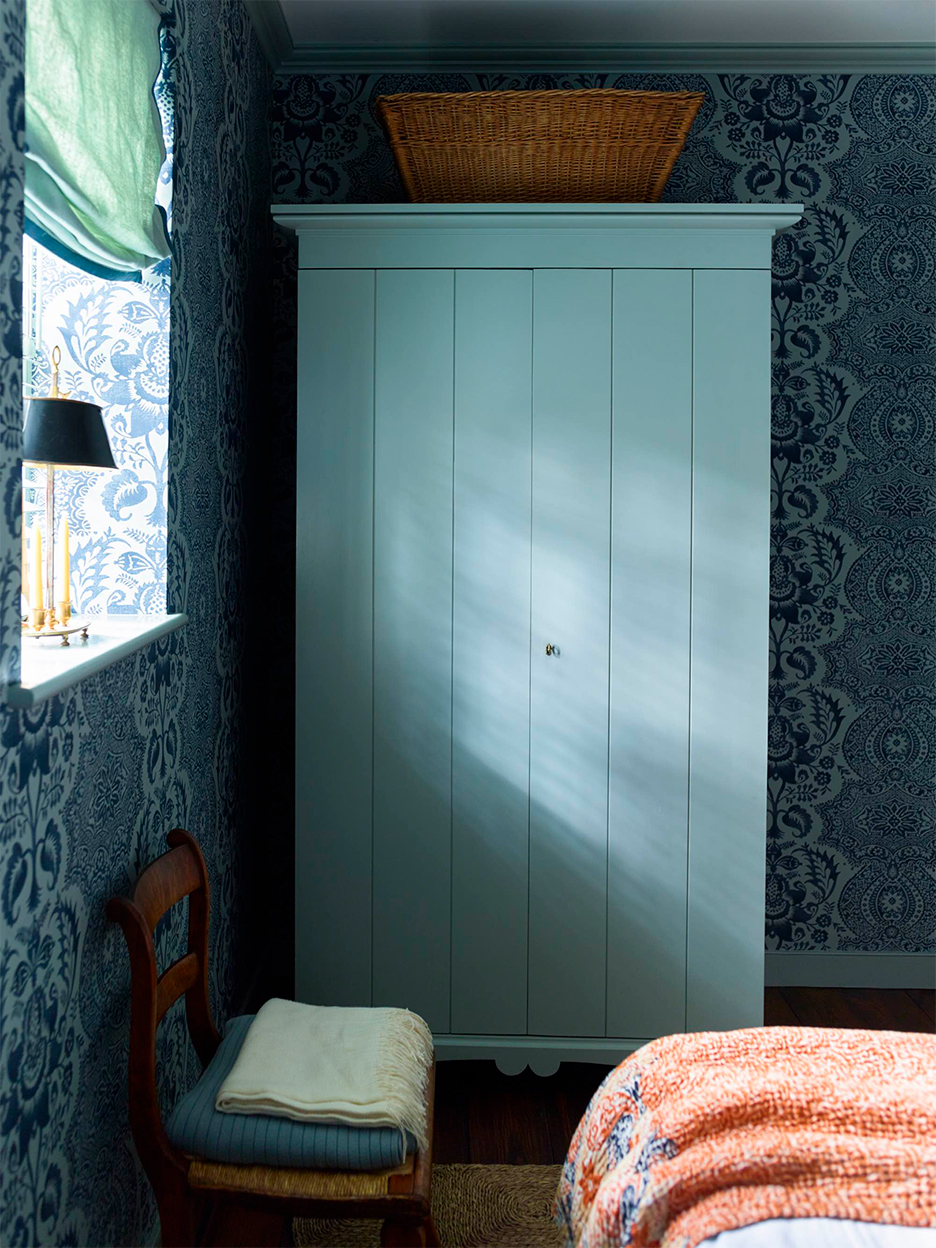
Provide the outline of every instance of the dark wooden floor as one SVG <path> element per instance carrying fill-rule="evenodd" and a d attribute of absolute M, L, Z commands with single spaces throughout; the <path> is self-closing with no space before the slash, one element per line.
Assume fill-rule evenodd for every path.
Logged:
<path fill-rule="evenodd" d="M 536 1164 L 562 1163 L 569 1141 L 590 1098 L 609 1068 L 590 1064 L 563 1064 L 555 1075 L 543 1079 L 528 1070 L 517 1076 L 502 1076 L 492 1062 L 441 1062 L 437 1069 L 434 1157 L 436 1163 Z M 936 1031 L 936 992 L 930 990 L 795 988 L 770 988 L 765 993 L 765 1024 L 772 1025 L 826 1026 L 928 1032 Z M 288 1225 L 241 1212 L 218 1220 L 209 1243 L 234 1247 L 290 1244 Z"/>
<path fill-rule="evenodd" d="M 572 1134 L 608 1067 L 565 1064 L 551 1078 L 541 1078 L 528 1070 L 517 1076 L 501 1075 L 492 1062 L 440 1062 L 438 1068 L 436 1091 L 436 1142 L 432 1151 L 437 1162 L 475 1162 L 513 1164 L 562 1162 Z M 898 988 L 767 988 L 764 1000 L 764 1021 L 772 1026 L 831 1027 L 868 1027 L 886 1031 L 936 1031 L 936 992 L 924 989 L 903 991 Z"/>
<path fill-rule="evenodd" d="M 567 1145 L 590 1098 L 608 1068 L 589 1064 L 563 1064 L 554 1076 L 542 1079 L 528 1070 L 517 1076 L 504 1076 L 489 1062 L 443 1062 L 438 1065 L 437 1081 L 434 1158 L 437 1163 L 544 1164 L 563 1162 Z M 765 992 L 765 1024 L 773 1025 L 827 1026 L 933 1032 L 936 1028 L 936 992 L 929 990 L 774 988 Z"/>

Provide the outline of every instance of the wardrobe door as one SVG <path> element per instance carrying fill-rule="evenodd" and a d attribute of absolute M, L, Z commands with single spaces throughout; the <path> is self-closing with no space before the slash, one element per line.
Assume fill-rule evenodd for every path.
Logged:
<path fill-rule="evenodd" d="M 611 273 L 607 270 L 537 270 L 534 274 L 533 385 L 533 489 L 530 880 L 529 1033 L 598 1037 L 605 1034 L 605 973 L 607 884 L 608 710 L 611 404 Z"/>
<path fill-rule="evenodd" d="M 453 732 L 452 1030 L 457 1033 L 522 1034 L 526 1031 L 527 911 L 529 832 L 529 762 L 532 272 L 520 270 L 468 270 L 455 273 L 455 446 Z"/>
<path fill-rule="evenodd" d="M 298 283 L 300 337 L 298 359 L 296 659 L 296 997 L 308 1003 L 355 1006 L 371 1004 L 372 578 L 374 272 L 300 271 Z"/>
<path fill-rule="evenodd" d="M 685 1030 L 691 500 L 692 379 L 692 273 L 682 270 L 632 270 L 614 272 L 614 322 L 611 669 L 608 920 L 608 1035 L 641 1038 Z"/>
<path fill-rule="evenodd" d="M 687 1027 L 691 1030 L 758 1026 L 763 1017 L 765 820 L 769 599 L 769 510 L 770 428 L 764 414 L 770 410 L 770 273 L 763 270 L 711 270 L 694 274 L 694 448 L 692 665 Z"/>
<path fill-rule="evenodd" d="M 423 1016 L 434 1031 L 449 1031 L 450 925 L 453 440 L 453 272 L 449 270 L 391 270 L 377 272 L 375 343 L 373 957 L 373 1004 L 408 1007 Z"/>

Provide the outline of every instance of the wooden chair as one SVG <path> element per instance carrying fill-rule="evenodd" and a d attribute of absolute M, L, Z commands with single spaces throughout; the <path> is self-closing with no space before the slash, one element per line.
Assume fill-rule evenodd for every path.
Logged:
<path fill-rule="evenodd" d="M 129 1062 L 129 1116 L 133 1140 L 158 1202 L 163 1248 L 190 1248 L 211 1206 L 222 1202 L 288 1217 L 382 1219 L 381 1245 L 437 1248 L 439 1242 L 430 1211 L 434 1066 L 428 1091 L 428 1148 L 410 1157 L 398 1173 L 320 1171 L 216 1163 L 188 1155 L 172 1145 L 162 1123 L 156 1087 L 156 1030 L 171 1005 L 184 994 L 187 1027 L 203 1069 L 207 1066 L 221 1042 L 209 1007 L 208 980 L 209 885 L 204 858 L 194 838 L 179 828 L 168 833 L 169 851 L 145 867 L 129 898 L 113 897 L 106 906 L 107 918 L 120 924 L 128 947 L 131 969 L 131 1012 Z M 189 896 L 188 952 L 157 976 L 152 932 L 164 913 Z"/>

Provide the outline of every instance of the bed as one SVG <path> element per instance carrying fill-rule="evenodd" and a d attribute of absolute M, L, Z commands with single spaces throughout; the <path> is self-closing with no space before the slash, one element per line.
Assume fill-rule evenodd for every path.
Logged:
<path fill-rule="evenodd" d="M 932 1228 L 861 1222 L 849 1219 L 805 1218 L 768 1219 L 749 1226 L 720 1233 L 704 1241 L 700 1248 L 931 1248 L 936 1241 L 936 1232 Z"/>
<path fill-rule="evenodd" d="M 769 1027 L 663 1037 L 643 1047 L 610 1073 L 592 1099 L 571 1143 L 556 1199 L 556 1218 L 573 1248 L 652 1248 L 936 1248 L 936 1038 L 922 1034 L 836 1029 Z"/>

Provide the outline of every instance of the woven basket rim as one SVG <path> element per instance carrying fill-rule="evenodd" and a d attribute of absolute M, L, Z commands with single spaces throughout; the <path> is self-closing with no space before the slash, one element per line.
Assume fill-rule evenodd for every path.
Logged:
<path fill-rule="evenodd" d="M 560 99 L 605 98 L 678 101 L 685 102 L 705 100 L 706 92 L 683 91 L 636 90 L 612 88 L 562 89 L 542 89 L 528 90 L 512 89 L 456 92 L 413 92 L 393 93 L 377 96 L 376 104 L 407 102 L 414 103 L 445 100 L 496 100 L 503 103 L 512 100 Z"/>

